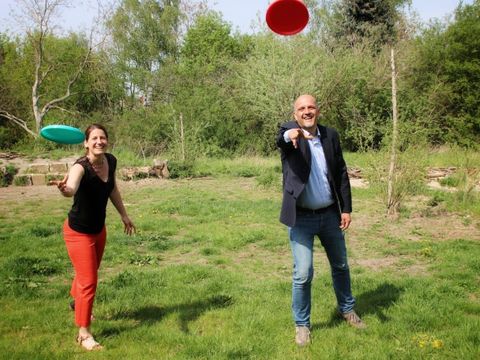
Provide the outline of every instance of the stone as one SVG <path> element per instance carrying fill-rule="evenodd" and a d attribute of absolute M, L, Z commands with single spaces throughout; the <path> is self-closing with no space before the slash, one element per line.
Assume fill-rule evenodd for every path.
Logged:
<path fill-rule="evenodd" d="M 46 185 L 46 176 L 43 174 L 32 174 L 31 177 L 31 181 L 32 185 Z"/>
<path fill-rule="evenodd" d="M 27 170 L 27 173 L 38 174 L 47 174 L 49 171 L 49 164 L 31 164 Z"/>
<path fill-rule="evenodd" d="M 49 172 L 52 173 L 63 173 L 67 172 L 68 168 L 66 163 L 51 163 L 49 166 Z"/>

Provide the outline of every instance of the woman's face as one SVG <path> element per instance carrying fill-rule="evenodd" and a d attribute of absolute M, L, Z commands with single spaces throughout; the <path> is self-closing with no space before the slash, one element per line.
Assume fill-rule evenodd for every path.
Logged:
<path fill-rule="evenodd" d="M 88 151 L 88 154 L 95 156 L 101 155 L 101 154 L 105 153 L 108 144 L 108 140 L 103 130 L 99 129 L 95 129 L 90 132 L 88 139 L 86 139 L 84 144 Z"/>

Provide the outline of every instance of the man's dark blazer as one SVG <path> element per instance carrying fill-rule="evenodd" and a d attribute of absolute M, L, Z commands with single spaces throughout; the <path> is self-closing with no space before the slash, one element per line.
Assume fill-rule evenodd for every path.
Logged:
<path fill-rule="evenodd" d="M 282 223 L 290 227 L 294 227 L 296 220 L 296 203 L 298 196 L 302 193 L 309 178 L 311 165 L 311 154 L 307 139 L 301 138 L 298 141 L 298 147 L 296 150 L 291 142 L 287 143 L 284 139 L 284 132 L 290 129 L 300 128 L 297 122 L 291 121 L 280 126 L 280 129 L 276 141 L 281 153 L 282 168 L 283 174 L 283 198 L 280 219 Z M 347 167 L 343 157 L 338 134 L 334 129 L 318 125 L 322 147 L 325 155 L 328 171 L 328 179 L 332 194 L 338 206 L 339 212 L 346 213 L 350 213 L 352 210 L 351 189 L 347 171 Z"/>

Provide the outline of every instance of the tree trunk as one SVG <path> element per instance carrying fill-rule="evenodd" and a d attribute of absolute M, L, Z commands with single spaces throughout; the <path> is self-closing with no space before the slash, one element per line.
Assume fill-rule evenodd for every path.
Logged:
<path fill-rule="evenodd" d="M 185 161 L 186 156 L 185 153 L 185 141 L 184 134 L 183 117 L 183 113 L 180 113 L 180 133 L 181 147 L 181 151 L 182 161 Z"/>
<path fill-rule="evenodd" d="M 389 216 L 393 216 L 397 214 L 399 205 L 399 201 L 395 194 L 395 174 L 397 155 L 398 122 L 397 97 L 396 77 L 395 58 L 395 53 L 392 45 L 391 52 L 392 88 L 392 116 L 393 124 L 392 135 L 391 152 L 388 179 L 387 202 L 387 213 Z"/>
<path fill-rule="evenodd" d="M 45 53 L 45 41 L 48 35 L 52 33 L 52 29 L 50 25 L 52 18 L 56 11 L 63 6 L 68 6 L 71 1 L 63 0 L 33 0 L 20 2 L 23 7 L 24 12 L 28 14 L 29 20 L 32 24 L 32 28 L 27 30 L 27 34 L 34 47 L 34 80 L 32 86 L 31 98 L 32 110 L 35 122 L 35 132 L 29 128 L 26 121 L 15 116 L 2 109 L 0 111 L 4 117 L 22 128 L 34 137 L 37 137 L 42 127 L 45 116 L 53 107 L 58 107 L 58 105 L 73 95 L 71 90 L 73 85 L 78 79 L 86 67 L 92 52 L 93 33 L 91 33 L 89 47 L 80 63 L 65 85 L 65 90 L 64 94 L 54 99 L 48 101 L 43 98 L 42 86 L 46 78 L 57 70 L 53 64 L 45 65 L 45 59 L 49 57 Z"/>

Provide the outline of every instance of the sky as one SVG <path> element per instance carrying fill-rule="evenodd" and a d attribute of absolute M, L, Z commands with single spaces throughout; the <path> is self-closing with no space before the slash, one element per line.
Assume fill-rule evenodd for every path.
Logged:
<path fill-rule="evenodd" d="M 224 19 L 232 25 L 233 30 L 237 30 L 243 33 L 252 33 L 252 24 L 259 20 L 263 21 L 268 6 L 272 0 L 208 0 L 209 6 L 213 9 L 222 13 Z M 98 1 L 106 3 L 102 0 L 78 0 L 73 2 L 75 4 L 72 8 L 63 10 L 61 17 L 60 25 L 64 30 L 79 31 L 86 30 L 91 26 L 92 20 L 96 13 L 95 8 Z M 422 21 L 427 22 L 434 18 L 442 19 L 452 13 L 461 0 L 412 0 L 411 11 L 415 11 L 419 16 Z M 15 6 L 19 0 L 0 0 L 0 32 L 14 32 L 16 26 L 10 15 L 15 8 Z M 471 4 L 474 0 L 462 0 L 466 4 Z"/>

